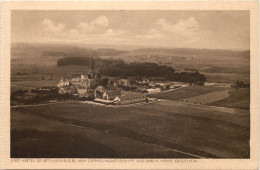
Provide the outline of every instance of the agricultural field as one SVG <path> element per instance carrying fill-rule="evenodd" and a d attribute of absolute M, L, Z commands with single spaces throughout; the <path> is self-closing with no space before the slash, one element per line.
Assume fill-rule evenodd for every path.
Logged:
<path fill-rule="evenodd" d="M 163 101 L 160 102 L 130 107 L 119 107 L 115 108 L 85 104 L 77 102 L 51 104 L 12 108 L 11 113 L 11 133 L 12 139 L 11 144 L 11 157 L 102 157 L 135 158 L 199 158 L 203 157 L 210 158 L 249 158 L 249 111 L 238 109 L 223 108 L 219 109 L 210 107 L 206 105 L 192 105 L 175 101 Z M 57 149 L 64 151 L 58 154 L 56 153 Z M 76 150 L 80 152 L 71 152 Z M 58 135 L 60 139 L 56 139 Z"/>
<path fill-rule="evenodd" d="M 147 95 L 150 97 L 154 97 L 159 99 L 172 100 L 176 100 L 182 102 L 187 102 L 193 104 L 204 104 L 214 106 L 225 107 L 232 108 L 245 109 L 249 110 L 250 104 L 250 89 L 248 88 L 239 88 L 238 90 L 228 87 L 220 87 L 200 86 L 188 86 L 183 88 L 172 91 L 162 93 L 152 94 Z"/>
<path fill-rule="evenodd" d="M 227 83 L 231 84 L 239 80 L 239 81 L 243 81 L 245 83 L 250 83 L 250 76 L 248 72 L 248 74 L 240 73 L 241 74 L 235 73 L 227 73 L 211 72 L 212 73 L 204 72 L 200 72 L 205 75 L 207 79 L 207 82 L 225 83 Z"/>
<path fill-rule="evenodd" d="M 44 87 L 48 87 L 57 85 L 58 80 L 33 80 L 29 81 L 30 80 L 26 81 L 18 81 L 12 82 L 11 89 L 11 91 L 21 90 L 25 90 L 37 88 Z"/>
<path fill-rule="evenodd" d="M 217 101 L 222 100 L 228 97 L 229 97 L 229 95 L 228 90 L 224 90 L 222 91 L 216 91 L 208 93 L 201 95 L 199 95 L 194 97 L 188 98 L 181 100 L 182 102 L 186 102 L 196 104 L 205 104 L 212 103 Z"/>
<path fill-rule="evenodd" d="M 153 97 L 161 99 L 172 100 L 179 100 L 189 98 L 196 96 L 201 95 L 212 92 L 216 91 L 220 91 L 228 89 L 224 87 L 219 87 L 201 86 L 189 86 L 187 87 L 186 87 L 172 91 L 167 92 L 163 93 L 151 94 L 147 95 L 150 97 Z"/>
<path fill-rule="evenodd" d="M 209 104 L 209 105 L 216 106 L 227 107 L 236 108 L 245 109 L 249 110 L 250 108 L 250 89 L 248 88 L 241 88 L 237 90 L 235 89 L 229 91 L 229 97 L 225 98 L 225 99 L 210 103 Z"/>

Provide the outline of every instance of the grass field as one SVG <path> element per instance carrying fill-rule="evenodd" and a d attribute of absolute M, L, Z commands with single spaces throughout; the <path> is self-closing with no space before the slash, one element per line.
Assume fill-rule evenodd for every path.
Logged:
<path fill-rule="evenodd" d="M 77 134 L 72 134 L 66 133 L 59 131 L 60 132 L 55 132 L 43 131 L 45 132 L 29 129 L 31 130 L 21 130 L 20 131 L 16 130 L 12 131 L 12 139 L 19 142 L 11 142 L 11 155 L 14 155 L 14 157 L 28 157 L 41 158 L 43 157 L 47 158 L 60 157 L 64 158 L 71 157 L 101 157 L 103 158 L 110 157 L 112 158 L 117 156 L 114 151 L 106 146 L 95 141 L 92 141 Z M 25 141 L 28 145 L 24 145 Z"/>
<path fill-rule="evenodd" d="M 201 86 L 190 86 L 186 87 L 172 91 L 166 93 L 150 94 L 148 96 L 157 98 L 161 99 L 174 100 L 179 100 L 196 96 L 212 92 L 217 91 L 225 90 L 226 88 L 221 87 L 217 87 Z"/>
<path fill-rule="evenodd" d="M 227 83 L 231 84 L 239 80 L 240 81 L 244 81 L 242 82 L 249 83 L 250 81 L 250 74 L 244 73 L 229 73 L 209 72 L 211 73 L 204 72 L 200 72 L 205 75 L 207 79 L 207 82 L 212 82 L 223 83 Z"/>
<path fill-rule="evenodd" d="M 11 114 L 11 130 L 12 142 L 11 143 L 12 157 L 65 157 L 69 155 L 69 157 L 104 157 L 137 158 L 191 158 L 206 157 L 210 158 L 214 157 L 227 158 L 249 158 L 249 112 L 245 110 L 233 109 L 229 108 L 223 109 L 214 108 L 203 105 L 197 106 L 175 101 L 165 101 L 151 104 L 125 108 L 114 108 L 90 105 L 79 103 L 68 103 L 43 106 L 21 107 L 12 109 Z M 70 147 L 74 150 L 78 150 L 82 147 L 82 152 L 71 152 Z M 55 135 L 59 137 L 59 140 L 54 140 Z M 62 153 L 57 154 L 61 149 Z M 100 153 L 103 147 L 104 151 Z M 30 151 L 23 152 L 28 149 Z"/>
<path fill-rule="evenodd" d="M 236 108 L 245 109 L 249 110 L 250 106 L 250 89 L 248 88 L 241 89 L 243 88 L 241 88 L 237 90 L 235 89 L 234 89 L 231 91 L 229 91 L 229 97 L 222 100 L 210 103 L 209 105 L 217 106 L 226 107 Z"/>
<path fill-rule="evenodd" d="M 39 80 L 37 81 L 20 81 L 12 82 L 11 87 L 11 91 L 22 90 L 26 90 L 30 89 L 43 87 L 56 86 L 59 80 Z"/>
<path fill-rule="evenodd" d="M 228 90 L 224 90 L 222 91 L 215 91 L 201 95 L 195 96 L 196 97 L 187 98 L 180 101 L 191 103 L 198 104 L 205 104 L 212 103 L 217 101 L 222 100 L 228 97 L 229 97 Z"/>

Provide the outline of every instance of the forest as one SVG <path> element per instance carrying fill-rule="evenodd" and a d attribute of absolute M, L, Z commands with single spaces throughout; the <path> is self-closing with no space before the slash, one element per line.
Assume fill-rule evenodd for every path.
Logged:
<path fill-rule="evenodd" d="M 125 78 L 137 76 L 138 77 L 164 77 L 165 80 L 170 81 L 176 81 L 192 83 L 200 85 L 203 85 L 206 80 L 206 76 L 202 74 L 197 71 L 195 72 L 187 72 L 175 73 L 175 69 L 170 66 L 163 65 L 159 65 L 155 63 L 143 62 L 134 62 L 129 64 L 123 63 L 118 64 L 116 63 L 110 64 L 103 66 L 100 70 L 101 75 L 105 75 L 113 77 L 120 77 Z"/>
<path fill-rule="evenodd" d="M 123 78 L 134 77 L 163 77 L 165 80 L 170 81 L 176 81 L 192 83 L 200 85 L 203 85 L 206 80 L 206 76 L 202 74 L 197 71 L 195 72 L 187 72 L 175 73 L 175 71 L 173 67 L 164 65 L 160 65 L 156 63 L 146 62 L 136 62 L 126 63 L 122 60 L 114 59 L 106 59 L 96 58 L 94 61 L 94 65 L 102 68 L 99 69 L 101 75 L 104 75 L 112 77 L 119 77 Z M 90 66 L 90 65 L 92 58 L 90 57 L 67 57 L 58 60 L 57 63 L 58 66 L 79 65 L 86 66 Z"/>

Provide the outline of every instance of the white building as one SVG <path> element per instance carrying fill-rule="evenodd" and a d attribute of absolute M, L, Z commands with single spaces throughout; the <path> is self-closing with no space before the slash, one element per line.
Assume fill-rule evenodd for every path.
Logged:
<path fill-rule="evenodd" d="M 161 89 L 159 88 L 152 88 L 144 90 L 147 91 L 149 93 L 156 93 L 161 92 Z"/>

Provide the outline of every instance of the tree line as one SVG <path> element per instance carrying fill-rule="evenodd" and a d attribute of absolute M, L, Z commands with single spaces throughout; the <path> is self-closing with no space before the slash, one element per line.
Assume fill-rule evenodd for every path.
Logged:
<path fill-rule="evenodd" d="M 112 77 L 119 77 L 123 78 L 134 77 L 164 77 L 165 80 L 172 81 L 189 82 L 187 83 L 194 84 L 203 85 L 206 80 L 206 76 L 202 74 L 197 71 L 191 72 L 183 72 L 179 73 L 175 72 L 174 68 L 170 66 L 162 65 L 156 64 L 158 63 L 144 62 L 138 62 L 126 63 L 122 60 L 114 59 L 107 59 L 95 58 L 94 62 L 95 66 L 97 66 L 101 67 L 99 71 L 102 75 L 106 75 Z M 91 57 L 65 57 L 67 58 L 62 58 L 56 61 L 58 66 L 79 65 L 86 66 L 90 66 L 92 59 Z"/>
<path fill-rule="evenodd" d="M 184 72 L 178 73 L 170 66 L 163 65 L 159 65 L 155 63 L 143 62 L 134 62 L 129 64 L 123 63 L 120 64 L 114 63 L 103 66 L 100 70 L 101 75 L 106 75 L 112 77 L 118 77 L 125 78 L 137 76 L 138 77 L 164 77 L 165 80 L 172 81 L 188 82 L 192 84 L 193 83 L 194 84 L 203 85 L 206 80 L 206 76 L 202 74 L 197 71 L 191 72 Z"/>

